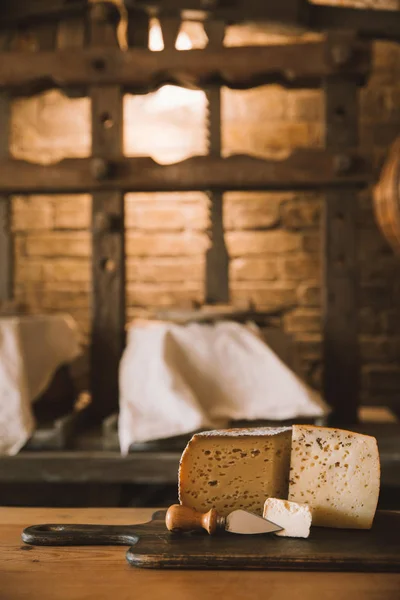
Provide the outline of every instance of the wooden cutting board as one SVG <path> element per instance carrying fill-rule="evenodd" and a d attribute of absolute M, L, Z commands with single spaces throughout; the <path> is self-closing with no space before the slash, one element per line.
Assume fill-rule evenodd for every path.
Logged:
<path fill-rule="evenodd" d="M 135 567 L 156 568 L 219 569 L 294 570 L 351 571 L 400 572 L 400 512 L 377 511 L 372 530 L 343 530 L 315 527 L 311 529 L 310 537 L 306 539 L 286 538 L 273 535 L 238 535 L 227 533 L 211 537 L 207 533 L 185 534 L 172 534 L 165 530 L 164 520 L 158 520 L 161 515 L 156 513 L 148 534 L 142 534 L 138 542 L 127 551 L 127 561 Z"/>
<path fill-rule="evenodd" d="M 165 527 L 165 510 L 154 514 L 151 522 L 138 525 L 116 526 L 54 525 L 31 527 L 22 534 L 24 541 L 31 544 L 62 545 L 75 545 L 120 544 L 131 545 L 126 556 L 129 563 L 135 567 L 161 569 L 309 570 L 326 571 L 400 572 L 400 512 L 377 511 L 372 530 L 344 530 L 313 527 L 308 539 L 285 538 L 272 535 L 239 535 L 226 533 L 210 536 L 204 532 L 189 534 L 171 534 Z"/>

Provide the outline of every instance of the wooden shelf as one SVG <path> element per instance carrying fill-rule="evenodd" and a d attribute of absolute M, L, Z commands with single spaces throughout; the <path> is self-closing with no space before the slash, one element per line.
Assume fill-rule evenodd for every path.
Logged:
<path fill-rule="evenodd" d="M 114 484 L 176 484 L 181 451 L 136 451 L 123 458 L 118 451 L 92 450 L 75 449 L 70 451 L 48 452 L 23 452 L 13 457 L 0 457 L 0 484 L 15 483 L 72 483 L 87 484 L 91 483 Z M 382 474 L 381 482 L 383 487 L 400 487 L 400 425 L 393 423 L 386 424 L 367 424 L 351 427 L 351 429 L 376 436 L 380 451 Z M 95 446 L 94 440 L 91 447 Z"/>
<path fill-rule="evenodd" d="M 165 484 L 177 482 L 177 474 L 181 452 L 142 452 L 123 457 L 118 452 L 96 451 L 92 452 L 84 451 L 71 451 L 69 452 L 22 452 L 15 457 L 0 457 L 0 483 L 72 483 L 87 484 L 91 483 L 114 484 L 131 483 L 144 484 Z"/>

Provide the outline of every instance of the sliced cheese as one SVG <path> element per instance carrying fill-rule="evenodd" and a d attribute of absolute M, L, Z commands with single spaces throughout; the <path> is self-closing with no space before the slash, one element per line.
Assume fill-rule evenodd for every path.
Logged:
<path fill-rule="evenodd" d="M 282 531 L 276 532 L 276 535 L 288 537 L 297 537 L 306 538 L 309 536 L 312 519 L 311 509 L 308 505 L 275 498 L 267 498 L 264 505 L 263 517 L 284 528 Z"/>
<path fill-rule="evenodd" d="M 232 429 L 203 432 L 193 436 L 182 455 L 179 472 L 179 497 L 182 504 L 202 512 L 215 508 L 223 517 L 236 509 L 242 508 L 261 515 L 265 498 L 271 496 L 281 498 L 287 498 L 291 437 L 291 427 L 275 428 Z"/>
<path fill-rule="evenodd" d="M 380 485 L 380 467 L 377 443 L 374 437 L 337 429 L 303 425 L 293 425 L 288 500 L 302 503 L 307 503 L 312 511 L 313 525 L 317 525 L 329 527 L 369 529 L 372 525 L 377 505 Z"/>

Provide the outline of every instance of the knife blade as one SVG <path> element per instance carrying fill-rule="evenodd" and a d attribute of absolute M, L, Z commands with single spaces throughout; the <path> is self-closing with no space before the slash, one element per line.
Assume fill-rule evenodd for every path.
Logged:
<path fill-rule="evenodd" d="M 253 513 L 240 509 L 233 511 L 226 517 L 219 515 L 215 509 L 212 509 L 206 513 L 200 513 L 189 507 L 176 504 L 170 507 L 166 514 L 166 525 L 168 530 L 172 532 L 181 532 L 196 531 L 204 529 L 211 535 L 215 534 L 218 531 L 224 530 L 231 533 L 248 535 L 270 533 L 281 531 L 283 528 L 276 524 Z"/>

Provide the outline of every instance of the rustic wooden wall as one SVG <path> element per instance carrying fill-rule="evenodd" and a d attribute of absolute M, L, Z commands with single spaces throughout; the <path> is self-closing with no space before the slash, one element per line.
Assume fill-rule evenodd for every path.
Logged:
<path fill-rule="evenodd" d="M 283 329 L 294 334 L 301 356 L 304 375 L 317 387 L 321 382 L 320 223 L 322 199 L 318 194 L 280 193 L 230 193 L 225 196 L 224 212 L 227 248 L 230 255 L 231 298 L 235 302 L 252 302 L 260 309 L 289 305 L 282 319 Z M 204 258 L 207 247 L 208 208 L 206 196 L 200 193 L 160 194 L 131 194 L 126 197 L 127 301 L 129 319 L 144 312 L 146 308 L 204 302 Z M 91 198 L 85 195 L 55 200 L 51 197 L 14 197 L 12 215 L 16 254 L 15 289 L 17 299 L 37 310 L 66 310 L 78 320 L 85 340 L 89 335 L 90 237 Z M 375 225 L 369 193 L 362 193 L 358 208 L 358 262 L 361 276 L 360 337 L 363 367 L 361 400 L 366 403 L 388 403 L 400 409 L 400 266 Z M 323 146 L 323 94 L 318 91 L 286 91 L 275 85 L 246 91 L 223 90 L 223 149 L 225 153 L 247 152 L 262 156 L 279 156 L 296 146 Z M 149 154 L 161 162 L 171 162 L 206 151 L 205 116 L 206 103 L 203 93 L 176 89 L 162 90 L 146 97 L 125 97 L 125 153 L 129 155 Z M 91 149 L 89 99 L 68 99 L 56 90 L 34 98 L 16 100 L 12 107 L 11 149 L 15 157 L 49 163 L 65 156 L 88 156 Z M 380 165 L 387 147 L 400 131 L 400 46 L 390 43 L 376 43 L 374 49 L 374 73 L 368 86 L 361 94 L 361 144 Z M 228 28 L 225 43 L 231 45 L 282 42 L 282 37 L 259 28 L 239 26 Z M 206 37 L 199 26 L 186 24 L 180 43 L 202 47 Z M 391 0 L 329 2 L 335 4 L 397 8 L 399 3 Z"/>

